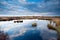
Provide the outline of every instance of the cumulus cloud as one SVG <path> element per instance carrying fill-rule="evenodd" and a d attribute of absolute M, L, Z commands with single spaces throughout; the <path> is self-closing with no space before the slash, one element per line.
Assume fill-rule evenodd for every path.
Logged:
<path fill-rule="evenodd" d="M 59 4 L 58 6 L 59 2 L 58 0 L 53 0 L 55 1 L 51 0 L 47 1 L 48 0 L 44 0 L 44 2 L 40 2 L 33 4 L 27 4 L 27 6 L 25 5 L 26 8 L 32 11 L 39 12 L 58 12 L 59 8 L 60 10 L 60 6 Z M 38 5 L 39 5 L 39 6 L 38 7 Z"/>
<path fill-rule="evenodd" d="M 41 1 L 41 0 L 32 1 L 31 2 L 26 0 L 12 0 L 10 1 L 8 0 L 6 1 L 4 0 L 0 2 L 0 14 L 5 15 L 6 14 L 6 15 L 9 14 L 9 15 L 16 14 L 16 15 L 21 15 L 22 14 L 22 15 L 25 15 L 26 14 L 26 15 L 29 14 L 29 15 L 32 14 L 35 15 L 35 14 L 40 14 L 40 15 L 43 14 L 43 15 L 50 14 L 50 13 L 53 13 L 53 14 L 55 13 L 56 14 L 57 13 L 57 14 L 60 13 L 60 5 L 59 5 L 60 3 L 59 3 L 60 1 L 59 0 L 43 0 Z M 38 1 L 36 2 L 36 1 Z M 53 13 L 53 12 L 55 12 Z"/>
<path fill-rule="evenodd" d="M 23 4 L 27 3 L 26 0 L 18 0 L 19 2 Z"/>

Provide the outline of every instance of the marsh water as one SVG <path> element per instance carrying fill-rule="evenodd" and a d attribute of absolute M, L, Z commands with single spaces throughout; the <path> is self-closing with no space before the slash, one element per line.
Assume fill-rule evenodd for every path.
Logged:
<path fill-rule="evenodd" d="M 40 20 L 34 19 L 32 20 L 23 20 L 23 22 L 21 23 L 14 23 L 14 19 L 13 21 L 1 21 L 0 24 L 0 30 L 4 31 L 6 34 L 7 32 L 10 38 L 10 40 L 57 40 L 57 32 L 53 30 L 48 29 L 47 25 L 51 22 L 47 20 Z M 37 26 L 36 27 L 32 27 L 32 23 L 35 23 L 33 22 L 37 23 Z M 53 23 L 52 24 L 53 26 Z"/>

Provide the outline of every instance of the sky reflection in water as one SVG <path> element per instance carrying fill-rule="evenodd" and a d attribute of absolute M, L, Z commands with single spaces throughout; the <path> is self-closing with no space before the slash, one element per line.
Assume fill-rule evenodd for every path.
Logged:
<path fill-rule="evenodd" d="M 54 40 L 52 39 L 56 40 L 57 36 L 57 35 L 56 31 L 52 30 L 50 30 L 47 28 L 47 24 L 50 22 L 46 20 L 24 20 L 23 23 L 15 23 L 12 21 L 0 22 L 0 26 L 3 31 L 4 29 L 4 32 L 7 32 L 12 40 L 43 40 L 41 39 L 46 40 L 51 40 L 49 39 Z M 35 22 L 37 23 L 37 27 L 32 27 L 32 23 Z"/>

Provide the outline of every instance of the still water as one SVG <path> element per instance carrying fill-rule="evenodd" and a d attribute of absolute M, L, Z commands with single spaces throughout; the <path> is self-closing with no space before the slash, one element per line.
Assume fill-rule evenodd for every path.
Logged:
<path fill-rule="evenodd" d="M 46 20 L 40 20 L 34 19 L 32 20 L 23 20 L 23 22 L 21 23 L 14 23 L 14 19 L 13 21 L 2 21 L 0 22 L 0 26 L 1 30 L 2 30 L 7 33 L 8 33 L 11 40 L 57 40 L 57 32 L 53 30 L 49 30 L 47 27 L 47 24 L 50 22 Z M 33 23 L 36 22 L 37 24 L 37 26 L 36 27 L 32 27 L 32 23 Z M 52 24 L 53 24 L 53 23 L 52 22 Z"/>

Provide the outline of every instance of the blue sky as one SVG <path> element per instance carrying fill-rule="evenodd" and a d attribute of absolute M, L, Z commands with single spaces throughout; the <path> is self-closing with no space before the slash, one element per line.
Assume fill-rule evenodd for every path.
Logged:
<path fill-rule="evenodd" d="M 42 15 L 42 16 L 46 15 L 59 16 L 60 16 L 60 2 L 59 4 L 60 1 L 58 0 L 0 0 L 0 15 Z"/>

